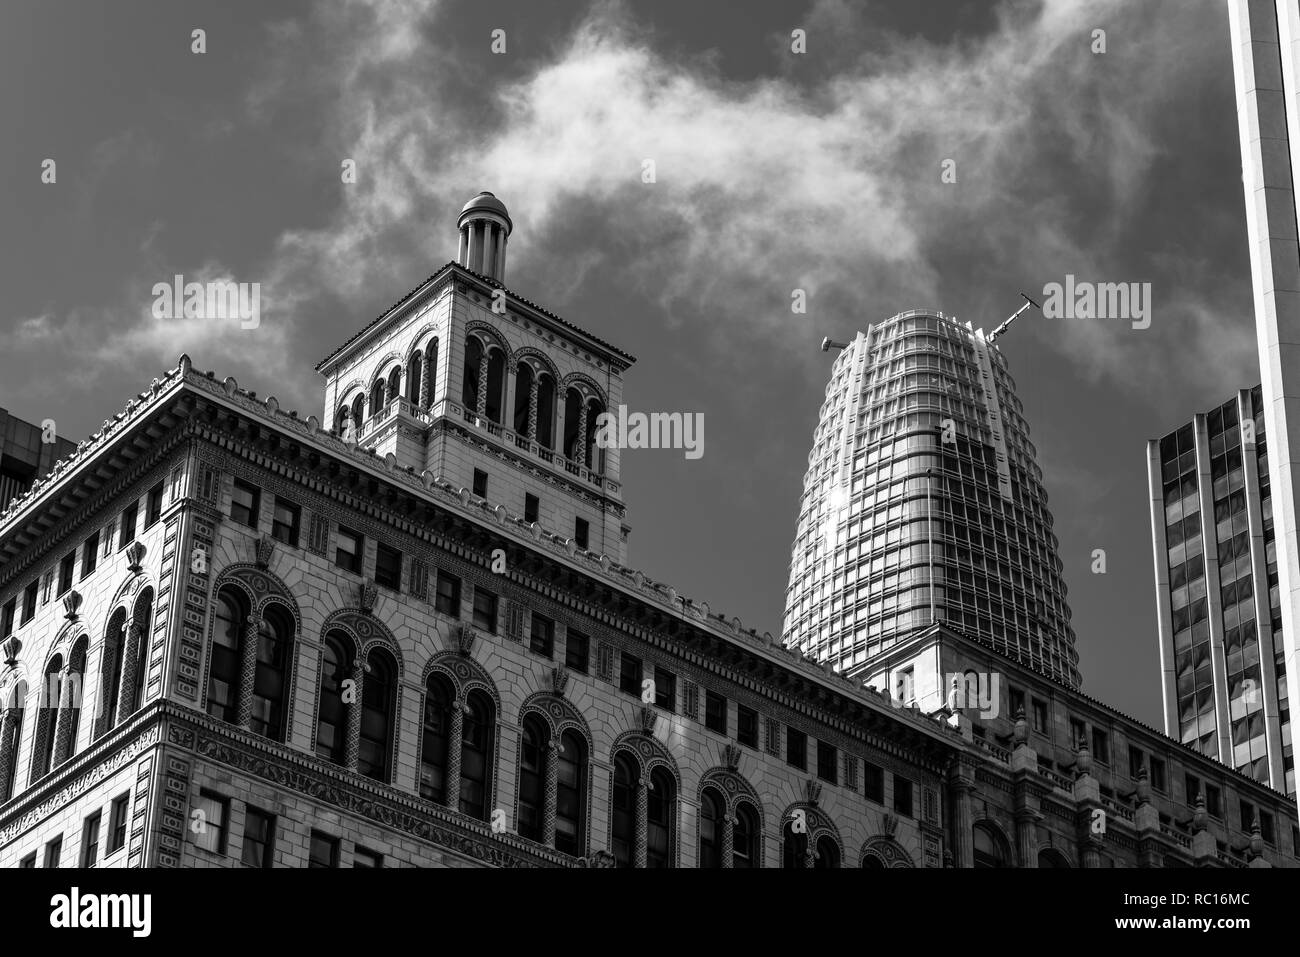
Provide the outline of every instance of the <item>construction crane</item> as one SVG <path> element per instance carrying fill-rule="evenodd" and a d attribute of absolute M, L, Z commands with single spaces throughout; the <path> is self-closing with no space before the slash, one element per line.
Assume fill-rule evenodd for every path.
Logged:
<path fill-rule="evenodd" d="M 1016 318 L 1017 318 L 1031 306 L 1038 308 L 1041 312 L 1041 306 L 1033 299 L 1022 292 L 1021 295 L 1025 302 L 1017 311 L 1001 324 L 993 330 L 989 336 L 987 341 L 992 342 L 1006 330 Z"/>

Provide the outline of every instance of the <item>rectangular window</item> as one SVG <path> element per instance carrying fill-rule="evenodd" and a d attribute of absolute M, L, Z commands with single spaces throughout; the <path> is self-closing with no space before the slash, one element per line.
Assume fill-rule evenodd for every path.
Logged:
<path fill-rule="evenodd" d="M 491 634 L 497 634 L 498 599 L 496 595 L 475 585 L 473 609 L 473 625 L 478 628 Z"/>
<path fill-rule="evenodd" d="M 461 583 L 459 578 L 441 570 L 437 571 L 435 610 L 458 620 L 460 616 L 461 593 Z"/>
<path fill-rule="evenodd" d="M 1025 709 L 1025 693 L 1021 690 L 1012 687 L 1009 691 L 1010 717 L 1013 721 L 1017 719 L 1018 715 Z"/>
<path fill-rule="evenodd" d="M 357 574 L 361 573 L 364 540 L 361 534 L 339 525 L 337 540 L 335 563 L 339 567 Z"/>
<path fill-rule="evenodd" d="M 806 770 L 807 764 L 807 737 L 803 732 L 788 727 L 786 735 L 786 760 L 788 764 L 801 770 Z"/>
<path fill-rule="evenodd" d="M 32 852 L 20 860 L 19 867 L 23 869 L 34 869 L 36 866 L 36 852 Z"/>
<path fill-rule="evenodd" d="M 159 482 L 148 492 L 146 500 L 146 512 L 145 529 L 150 528 L 160 520 L 162 509 L 164 488 L 163 483 Z"/>
<path fill-rule="evenodd" d="M 529 647 L 531 651 L 548 658 L 553 658 L 555 625 L 553 621 L 533 611 L 531 618 L 531 623 Z"/>
<path fill-rule="evenodd" d="M 130 796 L 129 792 L 121 795 L 114 799 L 111 806 L 110 814 L 108 854 L 112 854 L 123 847 L 126 841 Z"/>
<path fill-rule="evenodd" d="M 229 805 L 229 799 L 206 789 L 201 789 L 191 816 L 190 827 L 196 845 L 205 850 L 222 856 L 226 853 L 227 826 Z"/>
<path fill-rule="evenodd" d="M 334 868 L 338 867 L 339 851 L 339 839 L 312 829 L 310 839 L 310 845 L 309 868 Z"/>
<path fill-rule="evenodd" d="M 3 606 L 3 610 L 0 614 L 0 637 L 7 637 L 12 634 L 14 627 L 17 605 L 17 599 L 13 598 Z"/>
<path fill-rule="evenodd" d="M 1220 789 L 1216 786 L 1206 784 L 1206 803 L 1207 811 L 1209 815 L 1218 819 L 1222 819 L 1222 799 Z"/>
<path fill-rule="evenodd" d="M 909 817 L 913 817 L 913 784 L 910 780 L 894 775 L 894 810 L 903 815 Z"/>
<path fill-rule="evenodd" d="M 97 532 L 86 539 L 83 545 L 81 579 L 83 580 L 95 570 L 98 553 L 99 533 Z"/>
<path fill-rule="evenodd" d="M 620 691 L 633 695 L 639 698 L 642 691 L 642 663 L 640 659 L 623 651 L 621 655 L 619 685 Z"/>
<path fill-rule="evenodd" d="M 394 591 L 400 590 L 403 555 L 401 551 L 379 542 L 376 549 L 376 563 L 374 579 L 377 584 Z"/>
<path fill-rule="evenodd" d="M 705 713 L 705 723 L 707 729 L 725 735 L 727 731 L 727 719 L 728 701 L 725 696 L 706 690 Z"/>
<path fill-rule="evenodd" d="M 43 868 L 56 868 L 60 867 L 61 853 L 63 839 L 61 834 L 48 842 L 45 847 L 45 851 Z"/>
<path fill-rule="evenodd" d="M 1101 729 L 1093 728 L 1093 744 L 1092 755 L 1095 760 L 1108 765 L 1110 762 L 1110 758 L 1107 733 Z"/>
<path fill-rule="evenodd" d="M 575 528 L 574 539 L 578 547 L 584 549 L 588 549 L 589 535 L 589 523 L 585 520 L 581 518 L 575 518 Z"/>
<path fill-rule="evenodd" d="M 655 702 L 656 706 L 670 713 L 675 713 L 676 709 L 677 687 L 677 680 L 675 674 L 656 665 L 654 674 L 655 686 Z"/>
<path fill-rule="evenodd" d="M 1069 719 L 1071 734 L 1071 740 L 1070 745 L 1072 749 L 1079 749 L 1086 740 L 1086 725 L 1082 720 L 1074 718 Z"/>
<path fill-rule="evenodd" d="M 61 596 L 69 590 L 73 583 L 76 555 L 74 550 L 66 554 L 60 563 L 57 595 Z"/>
<path fill-rule="evenodd" d="M 377 852 L 358 846 L 354 848 L 353 861 L 353 867 L 357 868 L 378 869 L 383 867 L 383 855 Z"/>
<path fill-rule="evenodd" d="M 538 521 L 539 507 L 539 498 L 533 494 L 525 493 L 524 518 L 526 522 L 531 523 Z"/>
<path fill-rule="evenodd" d="M 1248 834 L 1251 832 L 1255 819 L 1255 807 L 1249 802 L 1241 799 L 1240 804 L 1240 819 L 1242 831 Z"/>
<path fill-rule="evenodd" d="M 481 498 L 487 498 L 488 480 L 488 473 L 482 470 L 474 469 L 473 478 L 473 494 Z"/>
<path fill-rule="evenodd" d="M 1197 798 L 1200 793 L 1201 785 L 1200 779 L 1189 773 L 1185 775 L 1186 802 L 1190 806 L 1195 807 L 1197 803 Z"/>
<path fill-rule="evenodd" d="M 1036 698 L 1031 700 L 1033 719 L 1033 727 L 1036 732 L 1044 734 L 1048 733 L 1048 713 L 1046 703 Z"/>
<path fill-rule="evenodd" d="M 1262 839 L 1269 845 L 1275 844 L 1275 838 L 1274 819 L 1271 813 L 1264 811 L 1259 811 L 1259 818 Z"/>
<path fill-rule="evenodd" d="M 1162 792 L 1166 792 L 1166 766 L 1164 760 L 1152 756 L 1150 760 L 1150 782 L 1152 787 L 1158 791 Z"/>
<path fill-rule="evenodd" d="M 737 704 L 737 740 L 740 744 L 753 748 L 757 748 L 759 735 L 758 726 L 758 714 L 756 710 L 743 705 Z"/>
<path fill-rule="evenodd" d="M 865 796 L 870 800 L 878 804 L 884 804 L 884 774 L 883 769 L 869 762 L 864 762 L 864 786 Z"/>
<path fill-rule="evenodd" d="M 258 868 L 271 868 L 273 863 L 275 836 L 275 816 L 252 806 L 246 806 L 241 862 L 244 866 Z"/>
<path fill-rule="evenodd" d="M 101 812 L 97 811 L 85 819 L 83 826 L 83 835 L 82 852 L 80 866 L 84 868 L 91 867 L 97 863 L 99 855 Z"/>
<path fill-rule="evenodd" d="M 818 777 L 833 784 L 838 784 L 838 752 L 834 746 L 826 742 L 818 741 L 817 750 Z"/>
<path fill-rule="evenodd" d="M 272 527 L 271 533 L 273 538 L 284 543 L 296 548 L 299 542 L 299 537 L 301 513 L 300 507 L 293 503 L 282 499 L 277 496 L 274 503 Z"/>
<path fill-rule="evenodd" d="M 590 640 L 588 636 L 571 628 L 566 630 L 566 667 L 583 674 L 588 673 Z"/>
<path fill-rule="evenodd" d="M 260 507 L 260 489 L 246 482 L 236 479 L 233 488 L 230 510 L 230 518 L 235 522 L 254 529 L 258 527 Z"/>
<path fill-rule="evenodd" d="M 1139 778 L 1141 769 L 1145 763 L 1144 754 L 1140 748 L 1130 745 L 1129 752 L 1129 777 L 1135 781 Z"/>
<path fill-rule="evenodd" d="M 23 596 L 22 614 L 21 623 L 25 624 L 32 620 L 34 616 L 37 603 L 38 581 L 32 581 L 24 591 Z"/>
<path fill-rule="evenodd" d="M 123 510 L 122 514 L 118 548 L 124 548 L 134 540 L 138 513 L 138 503 L 133 503 Z"/>

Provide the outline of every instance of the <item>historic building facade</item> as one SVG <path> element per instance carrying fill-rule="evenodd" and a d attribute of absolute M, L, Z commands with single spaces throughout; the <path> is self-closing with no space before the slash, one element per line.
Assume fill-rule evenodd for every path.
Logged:
<path fill-rule="evenodd" d="M 617 454 L 588 442 L 593 413 L 618 406 L 627 356 L 507 290 L 502 282 L 510 217 L 495 197 L 480 193 L 460 216 L 461 255 L 324 362 L 325 417 L 304 416 L 181 359 L 0 515 L 0 866 L 450 866 L 825 867 L 1295 865 L 1294 804 L 1272 790 L 1183 747 L 940 622 L 892 645 L 866 683 L 833 670 L 627 566 Z M 945 693 L 948 671 L 976 674 L 974 707 Z M 979 700 L 980 673 L 1007 673 L 991 708 Z M 1075 720 L 1107 734 L 1075 749 Z"/>

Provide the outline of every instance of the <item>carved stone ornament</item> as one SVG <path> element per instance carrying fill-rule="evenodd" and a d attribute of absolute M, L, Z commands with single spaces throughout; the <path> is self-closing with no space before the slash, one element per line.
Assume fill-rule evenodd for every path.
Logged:
<path fill-rule="evenodd" d="M 364 579 L 359 586 L 359 606 L 364 613 L 370 614 L 373 610 L 377 597 L 377 586 L 371 579 Z"/>
<path fill-rule="evenodd" d="M 142 562 L 147 550 L 143 543 L 137 541 L 133 541 L 127 546 L 126 553 L 129 569 L 135 574 L 139 574 L 142 570 Z"/>
<path fill-rule="evenodd" d="M 10 666 L 16 666 L 18 655 L 22 648 L 22 643 L 20 639 L 15 636 L 11 636 L 0 645 L 5 657 L 5 663 Z"/>
<path fill-rule="evenodd" d="M 75 622 L 78 620 L 78 612 L 83 600 L 82 596 L 77 590 L 71 590 L 63 597 L 63 603 L 65 610 L 65 617 L 68 621 Z"/>
<path fill-rule="evenodd" d="M 819 801 L 822 789 L 822 785 L 814 779 L 809 778 L 805 780 L 804 790 L 806 802 L 813 805 L 817 805 Z"/>
<path fill-rule="evenodd" d="M 466 624 L 462 624 L 457 627 L 456 632 L 457 649 L 460 654 L 464 656 L 469 656 L 472 652 L 473 647 L 477 634 L 471 625 Z"/>
<path fill-rule="evenodd" d="M 647 705 L 643 705 L 640 711 L 640 717 L 641 729 L 644 734 L 653 735 L 657 719 L 657 715 L 653 707 Z"/>
<path fill-rule="evenodd" d="M 255 548 L 255 562 L 257 566 L 262 569 L 267 569 L 274 553 L 275 545 L 275 540 L 268 536 L 263 536 L 258 539 Z"/>
<path fill-rule="evenodd" d="M 741 755 L 741 751 L 740 747 L 732 743 L 728 743 L 723 750 L 723 762 L 729 771 L 734 772 L 738 771 L 738 766 Z"/>
<path fill-rule="evenodd" d="M 553 667 L 551 670 L 551 680 L 552 690 L 556 695 L 563 696 L 569 677 L 567 669 L 562 667 Z"/>

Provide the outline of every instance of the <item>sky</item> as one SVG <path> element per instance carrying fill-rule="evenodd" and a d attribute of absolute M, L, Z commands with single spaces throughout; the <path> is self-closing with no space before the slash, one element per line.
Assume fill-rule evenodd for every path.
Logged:
<path fill-rule="evenodd" d="M 681 450 L 625 450 L 622 465 L 631 566 L 761 631 L 779 633 L 802 478 L 833 355 L 818 350 L 905 309 L 934 308 L 990 330 L 1052 281 L 1150 282 L 1151 324 L 1025 314 L 999 342 L 1015 376 L 1056 523 L 1086 692 L 1141 720 L 1162 727 L 1144 445 L 1259 381 L 1227 17 L 1221 0 L 976 2 L 896 0 L 371 0 L 226 4 L 185 0 L 6 0 L 0 11 L 0 289 L 0 407 L 79 441 L 186 352 L 196 364 L 305 414 L 322 414 L 323 384 L 314 364 L 456 255 L 455 214 L 472 195 L 490 189 L 508 205 L 513 221 L 506 283 L 512 290 L 637 357 L 624 382 L 628 408 L 703 414 L 705 454 L 688 460 Z M 260 283 L 260 321 L 154 318 L 152 287 L 174 277 Z M 791 311 L 793 290 L 806 291 L 807 312 Z M 1093 573 L 1095 549 L 1106 551 L 1105 574 Z"/>

